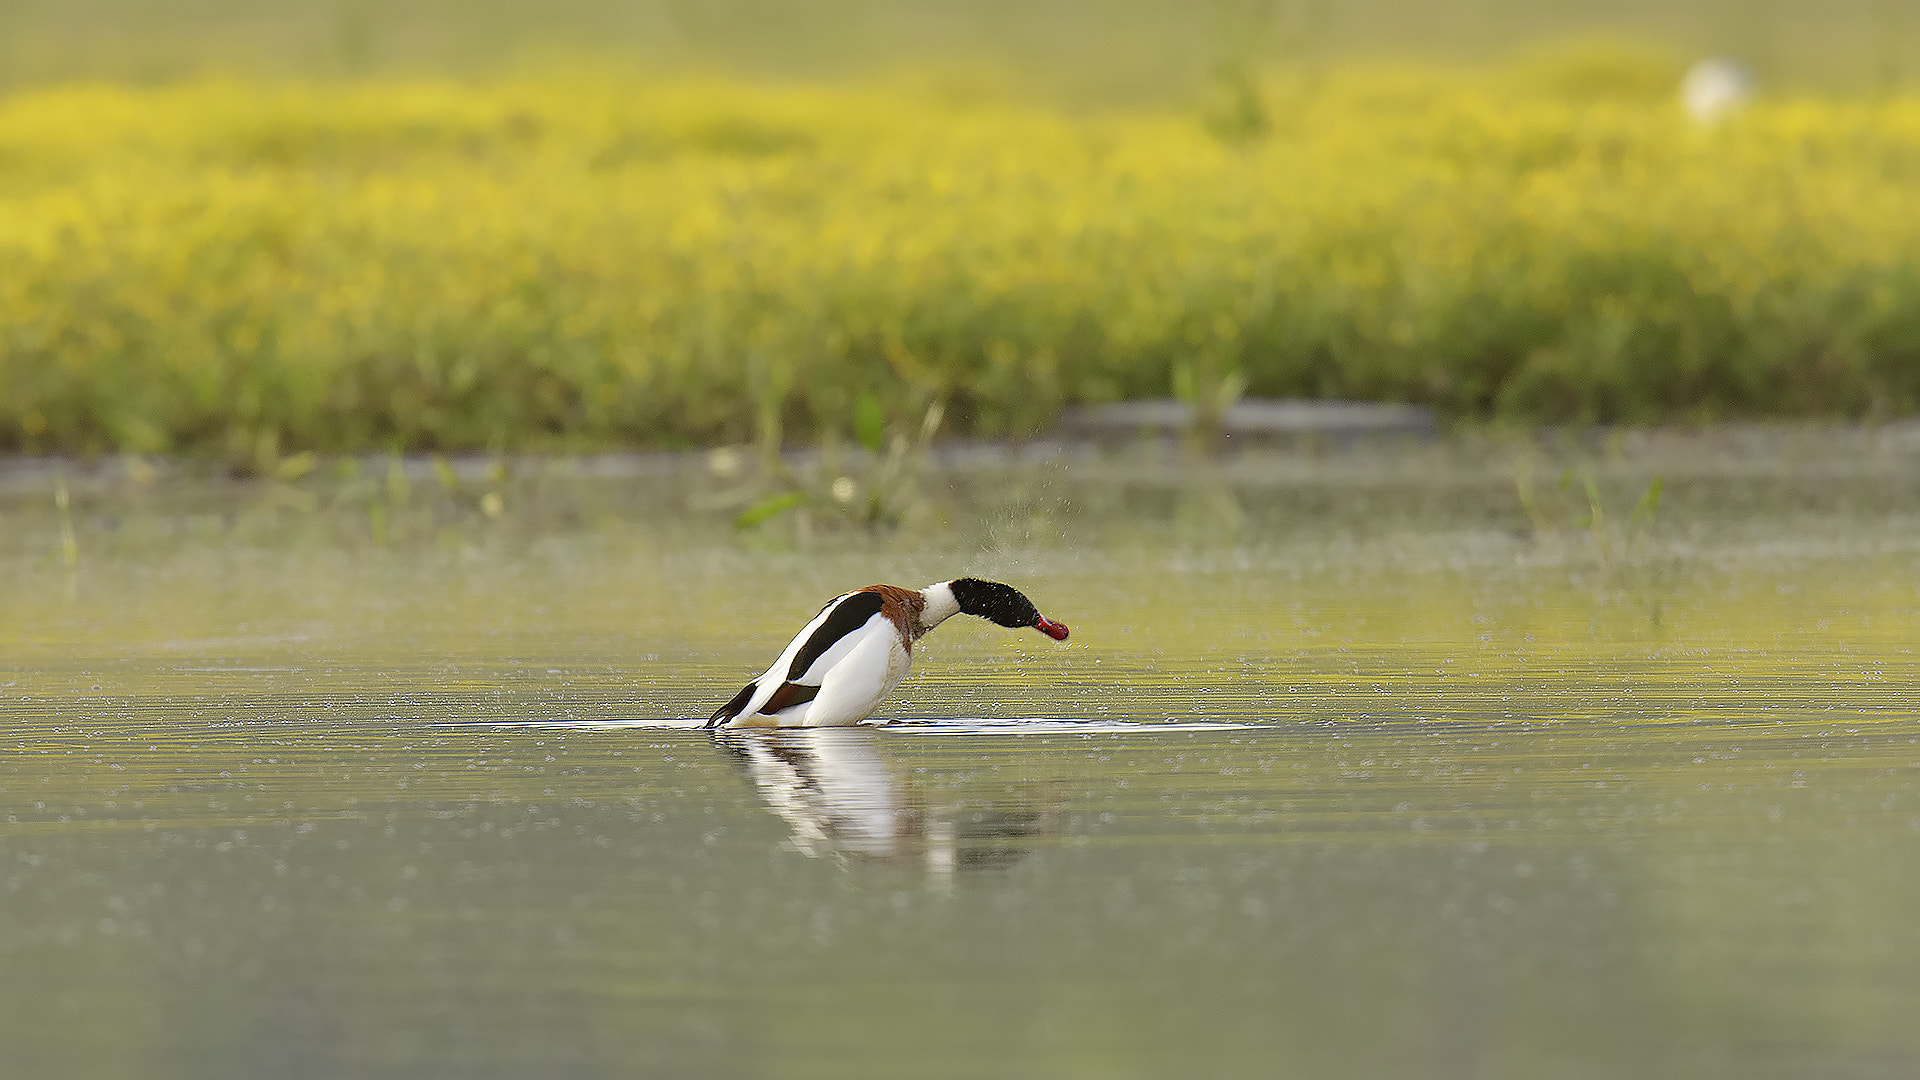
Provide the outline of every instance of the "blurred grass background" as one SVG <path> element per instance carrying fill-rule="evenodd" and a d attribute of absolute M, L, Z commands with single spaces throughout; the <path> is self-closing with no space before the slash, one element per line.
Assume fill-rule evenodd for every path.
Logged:
<path fill-rule="evenodd" d="M 96 3 L 12 3 L 0 16 L 0 448 L 33 452 L 194 452 L 262 468 L 295 451 L 577 449 L 695 445 L 849 432 L 862 394 L 905 426 L 942 403 L 952 432 L 1019 437 L 1043 429 L 1063 406 L 1232 383 L 1254 394 L 1417 400 L 1457 419 L 1650 423 L 1752 416 L 1888 417 L 1920 406 L 1920 105 L 1909 90 L 1914 32 L 1900 3 L 1517 4 L 1299 3 L 624 3 Z M 1703 127 L 1680 112 L 1675 90 L 1690 58 L 1724 52 L 1751 64 L 1766 92 L 1740 115 Z"/>
<path fill-rule="evenodd" d="M 1096 100 L 1181 101 L 1212 74 L 1225 53 L 1249 52 L 1270 63 L 1390 56 L 1470 62 L 1498 61 L 1539 42 L 1600 36 L 1645 42 L 1681 56 L 1734 55 L 1772 85 L 1858 92 L 1884 90 L 1910 81 L 1920 63 L 1920 13 L 1904 0 L 1543 0 L 1031 0 L 547 0 L 20 0 L 0 5 L 0 80 L 16 85 L 87 76 L 148 81 L 216 71 L 257 76 L 487 72 L 543 57 L 589 54 L 659 66 L 697 66 L 753 74 L 816 78 L 951 66 L 992 66 L 1019 73 L 1020 82 Z"/>

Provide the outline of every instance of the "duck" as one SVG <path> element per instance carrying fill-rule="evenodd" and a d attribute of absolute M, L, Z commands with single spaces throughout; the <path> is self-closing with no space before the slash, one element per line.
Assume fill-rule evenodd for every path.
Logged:
<path fill-rule="evenodd" d="M 872 585 L 834 597 L 799 631 L 766 672 L 748 683 L 704 723 L 707 728 L 847 726 L 867 722 L 881 702 L 908 675 L 916 642 L 953 615 L 970 614 L 1011 629 L 1033 628 L 1059 642 L 1068 639 L 1068 626 L 1045 618 L 1023 593 L 1002 582 L 962 577 L 915 590 L 887 584 Z"/>

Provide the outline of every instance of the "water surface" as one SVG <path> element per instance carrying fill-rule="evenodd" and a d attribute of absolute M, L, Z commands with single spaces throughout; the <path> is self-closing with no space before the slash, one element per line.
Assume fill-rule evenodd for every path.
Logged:
<path fill-rule="evenodd" d="M 1913 694 L 1920 615 L 1920 462 L 1908 443 L 1818 433 L 1731 446 L 1711 439 L 1529 450 L 1538 490 L 1522 500 L 1512 452 L 1445 446 L 1366 454 L 1244 456 L 1222 465 L 1099 458 L 952 463 L 925 476 L 909 529 L 877 537 L 821 519 L 738 534 L 704 502 L 706 473 L 520 462 L 507 477 L 438 486 L 422 462 L 403 487 L 372 469 L 275 485 L 16 463 L 0 499 L 0 971 L 0 1060 L 8 1077 L 895 1077 L 1227 1075 L 1893 1077 L 1919 1072 L 1920 716 Z M 833 592 L 879 579 L 915 585 L 965 572 L 1014 580 L 1075 633 L 1065 645 L 964 620 L 930 638 L 884 729 L 712 736 L 694 727 Z M 1651 519 L 1630 512 L 1656 474 L 1665 491 Z"/>

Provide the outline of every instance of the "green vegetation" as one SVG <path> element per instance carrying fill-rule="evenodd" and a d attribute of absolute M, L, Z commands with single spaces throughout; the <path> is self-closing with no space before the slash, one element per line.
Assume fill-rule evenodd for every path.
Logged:
<path fill-rule="evenodd" d="M 302 452 L 665 447 L 828 438 L 887 446 L 938 406 L 951 433 L 1014 437 L 1043 429 L 1065 404 L 1175 394 L 1218 407 L 1241 393 L 1417 400 L 1460 420 L 1656 422 L 1742 416 L 1880 417 L 1920 407 L 1920 101 L 1777 97 L 1710 129 L 1691 125 L 1672 100 L 1679 68 L 1654 54 L 1585 49 L 1494 70 L 1350 64 L 1235 83 L 1259 108 L 1224 130 L 1216 110 L 1151 106 L 1085 110 L 920 79 L 777 87 L 740 78 L 643 77 L 611 68 L 470 79 L 372 78 L 306 83 L 205 79 L 148 87 L 64 84 L 0 99 L 0 450 L 190 452 L 267 474 Z"/>

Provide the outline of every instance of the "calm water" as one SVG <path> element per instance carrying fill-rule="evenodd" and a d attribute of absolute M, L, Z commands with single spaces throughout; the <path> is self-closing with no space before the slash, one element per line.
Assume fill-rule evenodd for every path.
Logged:
<path fill-rule="evenodd" d="M 1321 456 L 1255 455 L 1203 468 L 1164 458 L 958 461 L 919 480 L 901 532 L 873 537 L 820 516 L 734 533 L 722 477 L 631 462 L 520 463 L 506 473 L 368 464 L 275 484 L 14 462 L 0 476 L 0 1076 L 89 1077 L 1901 1077 L 1920 1074 L 1920 697 L 1920 439 L 1812 431 L 1527 449 L 1455 446 Z M 733 693 L 829 595 L 876 579 L 920 585 L 967 571 L 1015 581 L 1075 633 L 1065 646 L 969 621 L 940 629 L 878 729 L 712 737 L 689 724 Z M 1657 475 L 1658 508 L 1632 514 Z"/>

